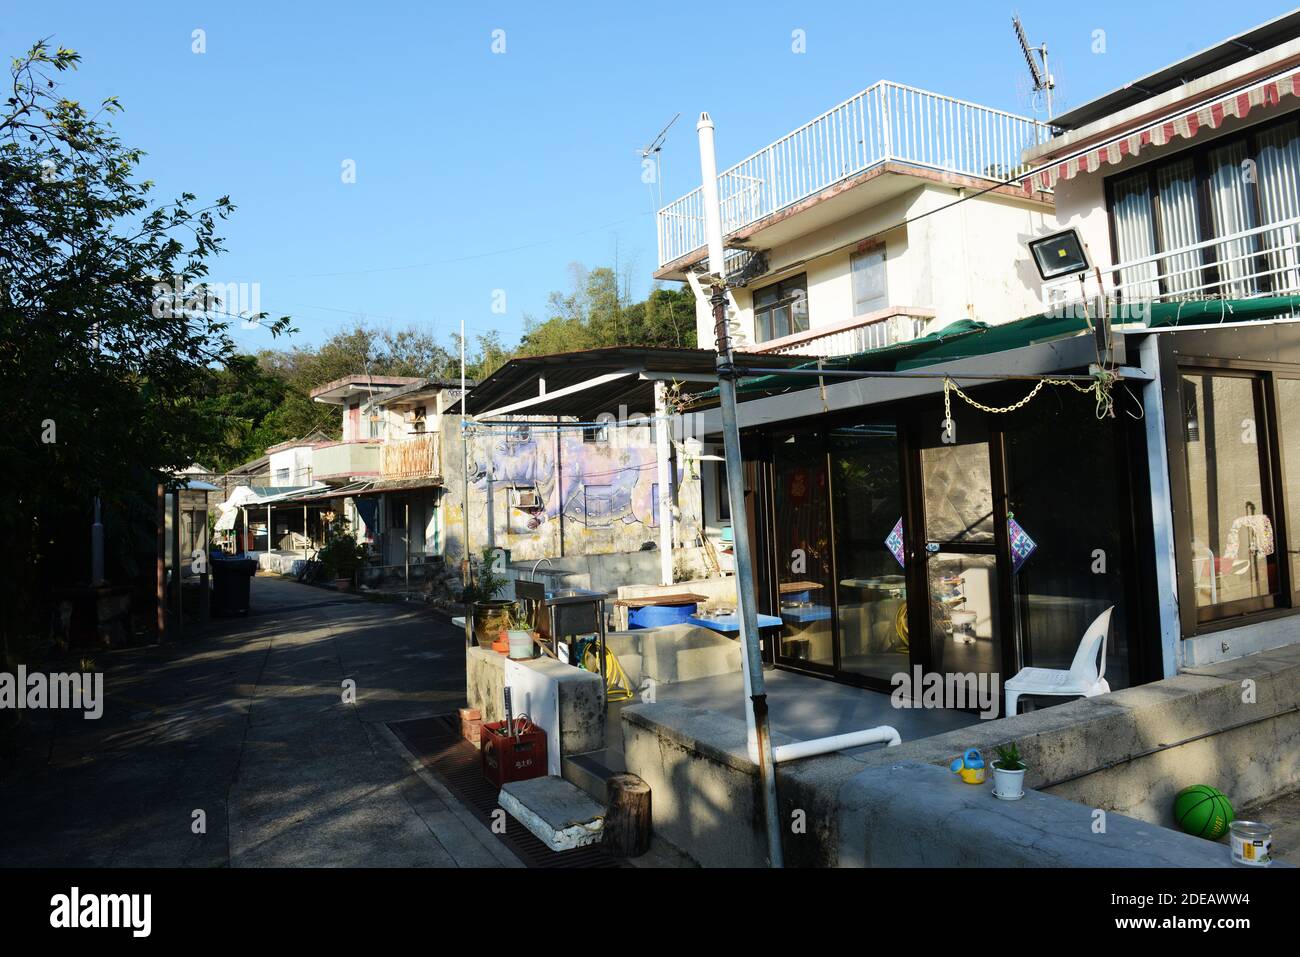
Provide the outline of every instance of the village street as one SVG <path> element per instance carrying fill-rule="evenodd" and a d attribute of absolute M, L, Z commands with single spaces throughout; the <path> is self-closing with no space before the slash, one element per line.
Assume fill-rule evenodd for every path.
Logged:
<path fill-rule="evenodd" d="M 96 667 L 105 673 L 104 716 L 90 721 L 75 712 L 26 712 L 16 753 L 6 754 L 0 776 L 0 866 L 519 866 L 513 856 L 427 774 L 418 773 L 387 727 L 388 722 L 453 710 L 464 698 L 464 639 L 449 623 L 419 606 L 371 601 L 275 578 L 253 579 L 250 616 L 219 621 L 173 645 L 93 653 Z M 345 681 L 355 681 L 355 704 L 344 702 Z"/>

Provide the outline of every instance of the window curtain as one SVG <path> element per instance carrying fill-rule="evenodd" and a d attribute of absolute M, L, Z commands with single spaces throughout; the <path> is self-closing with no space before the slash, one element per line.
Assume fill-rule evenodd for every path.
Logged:
<path fill-rule="evenodd" d="M 1156 252 L 1155 236 L 1147 172 L 1143 172 L 1114 181 L 1112 210 L 1118 258 L 1123 263 L 1151 256 Z M 1159 293 L 1155 280 L 1157 266 L 1153 263 L 1122 269 L 1119 278 L 1121 297 L 1130 300 L 1154 299 Z"/>
<path fill-rule="evenodd" d="M 1197 213 L 1196 182 L 1193 164 L 1188 160 L 1160 168 L 1156 175 L 1159 200 L 1158 206 L 1161 237 L 1164 250 L 1180 249 L 1200 242 L 1200 226 Z M 1176 254 L 1160 261 L 1160 270 L 1167 296 L 1177 297 L 1197 288 L 1202 282 L 1200 272 L 1201 252 L 1197 250 Z"/>
<path fill-rule="evenodd" d="M 1300 217 L 1300 123 L 1292 121 L 1258 134 L 1257 185 L 1263 225 L 1269 225 Z M 1268 231 L 1262 236 L 1267 262 L 1275 293 L 1295 293 L 1300 290 L 1300 264 L 1297 260 L 1296 248 L 1300 233 L 1300 227 L 1290 225 Z"/>
<path fill-rule="evenodd" d="M 1216 238 L 1251 229 L 1257 225 L 1247 161 L 1247 146 L 1243 141 L 1214 149 L 1209 154 L 1211 227 Z M 1220 284 L 1212 291 L 1230 299 L 1257 295 L 1262 289 L 1257 274 L 1261 268 L 1252 254 L 1259 250 L 1257 237 L 1218 243 L 1214 248 L 1218 266 Z"/>

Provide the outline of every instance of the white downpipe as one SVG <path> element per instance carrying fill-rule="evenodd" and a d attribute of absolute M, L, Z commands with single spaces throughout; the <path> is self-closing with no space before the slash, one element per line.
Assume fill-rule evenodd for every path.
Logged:
<path fill-rule="evenodd" d="M 659 379 L 654 385 L 655 409 L 655 423 L 659 516 L 659 540 L 661 585 L 668 586 L 673 584 L 673 529 L 669 423 L 667 403 L 667 383 Z"/>
<path fill-rule="evenodd" d="M 774 758 L 777 763 L 781 763 L 799 759 L 882 742 L 889 747 L 901 745 L 901 736 L 892 726 L 879 726 L 879 727 L 784 745 L 774 746 Z"/>

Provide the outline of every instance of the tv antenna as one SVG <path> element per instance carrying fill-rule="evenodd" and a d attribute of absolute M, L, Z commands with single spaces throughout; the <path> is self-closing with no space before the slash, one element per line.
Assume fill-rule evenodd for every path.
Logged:
<path fill-rule="evenodd" d="M 679 111 L 653 139 L 649 144 L 636 150 L 643 162 L 653 156 L 655 167 L 655 181 L 658 191 L 658 205 L 656 209 L 662 208 L 662 179 L 661 152 L 669 130 L 682 115 Z"/>
<path fill-rule="evenodd" d="M 1056 85 L 1048 65 L 1048 48 L 1046 43 L 1033 47 L 1029 42 L 1019 16 L 1013 15 L 1013 27 L 1030 72 L 1034 93 L 1044 93 L 1048 118 L 1050 121 L 1053 116 L 1053 91 Z"/>

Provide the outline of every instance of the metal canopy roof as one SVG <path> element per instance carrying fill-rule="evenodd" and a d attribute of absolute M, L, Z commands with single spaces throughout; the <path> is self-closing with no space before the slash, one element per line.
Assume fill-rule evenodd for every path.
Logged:
<path fill-rule="evenodd" d="M 715 353 L 711 350 L 614 346 L 583 351 L 513 359 L 469 391 L 468 407 L 471 414 L 572 416 L 588 422 L 603 413 L 619 414 L 620 406 L 626 406 L 629 413 L 651 413 L 654 407 L 654 381 L 675 380 L 703 383 L 715 381 Z M 755 358 L 738 352 L 737 361 L 758 358 L 767 366 L 789 367 L 807 361 L 808 356 L 763 355 Z"/>
<path fill-rule="evenodd" d="M 1300 36 L 1300 9 L 1273 19 L 1220 42 L 1059 115 L 1051 120 L 1052 125 L 1065 130 L 1075 129 L 1169 91 Z"/>

